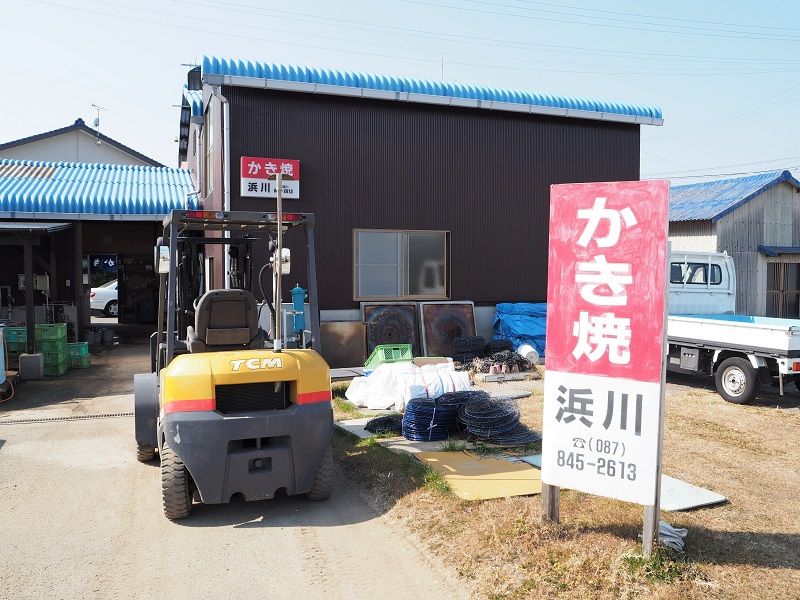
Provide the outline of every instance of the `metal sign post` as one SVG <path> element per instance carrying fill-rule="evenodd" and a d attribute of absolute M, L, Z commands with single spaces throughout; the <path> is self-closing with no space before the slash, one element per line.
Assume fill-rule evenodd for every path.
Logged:
<path fill-rule="evenodd" d="M 276 175 L 276 210 L 277 232 L 277 245 L 275 257 L 273 261 L 275 282 L 274 289 L 275 301 L 274 299 L 275 315 L 274 338 L 274 351 L 281 351 L 282 347 L 282 318 L 281 305 L 282 295 L 281 291 L 282 269 L 283 229 L 282 190 L 282 173 L 278 172 Z"/>
<path fill-rule="evenodd" d="M 655 500 L 652 506 L 645 506 L 644 510 L 642 539 L 643 555 L 648 558 L 652 555 L 653 545 L 659 540 L 661 486 L 663 459 L 663 446 L 665 399 L 666 370 L 668 355 L 667 329 L 665 324 L 663 337 L 660 410 L 658 440 L 658 450 L 656 470 L 656 477 Z M 667 324 L 668 308 L 668 296 L 669 290 L 668 285 L 665 290 L 665 295 L 663 315 L 664 323 Z M 670 269 L 669 259 L 665 265 L 665 281 L 669 281 Z M 667 257 L 671 256 L 671 242 L 667 242 Z"/>
<path fill-rule="evenodd" d="M 663 426 L 663 404 L 667 277 L 667 181 L 629 182 L 553 185 L 551 191 L 550 247 L 548 285 L 548 312 L 542 458 L 543 523 L 558 523 L 560 487 L 647 505 L 643 549 L 648 554 L 657 535 Z"/>

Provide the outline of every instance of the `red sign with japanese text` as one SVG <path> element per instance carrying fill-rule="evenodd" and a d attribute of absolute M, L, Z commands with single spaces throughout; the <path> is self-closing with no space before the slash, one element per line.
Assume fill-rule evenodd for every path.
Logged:
<path fill-rule="evenodd" d="M 550 251 L 548 286 L 548 304 L 559 308 L 548 312 L 546 366 L 550 370 L 621 377 L 656 382 L 661 380 L 662 338 L 666 280 L 665 273 L 667 226 L 668 220 L 666 197 L 669 183 L 663 181 L 553 185 L 551 193 Z"/>
<path fill-rule="evenodd" d="M 668 181 L 644 181 L 554 185 L 551 189 L 551 204 L 544 426 L 542 479 L 545 483 L 646 504 L 654 500 L 661 406 L 662 366 L 664 351 L 668 217 Z"/>
<path fill-rule="evenodd" d="M 283 198 L 299 198 L 300 172 L 300 160 L 292 159 L 249 157 L 242 156 L 241 161 L 241 196 L 276 198 L 275 180 L 278 173 L 282 174 L 283 192 Z"/>

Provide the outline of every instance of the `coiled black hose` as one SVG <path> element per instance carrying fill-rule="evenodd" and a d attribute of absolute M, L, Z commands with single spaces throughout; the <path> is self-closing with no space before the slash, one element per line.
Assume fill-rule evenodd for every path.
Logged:
<path fill-rule="evenodd" d="M 403 416 L 399 414 L 391 414 L 377 417 L 367 422 L 365 426 L 364 425 L 365 430 L 375 434 L 387 434 L 402 435 L 402 422 Z"/>
<path fill-rule="evenodd" d="M 508 398 L 486 398 L 467 403 L 459 409 L 459 420 L 465 428 L 470 438 L 502 446 L 518 446 L 533 443 L 541 439 L 541 435 L 520 423 L 519 419 L 520 415 L 518 406 L 515 400 Z"/>
<path fill-rule="evenodd" d="M 405 438 L 412 441 L 443 441 L 449 438 L 450 433 L 456 430 L 458 421 L 459 405 L 451 403 L 441 403 L 437 400 L 431 400 L 427 398 L 417 398 L 409 401 L 406 406 L 402 422 L 402 433 Z"/>

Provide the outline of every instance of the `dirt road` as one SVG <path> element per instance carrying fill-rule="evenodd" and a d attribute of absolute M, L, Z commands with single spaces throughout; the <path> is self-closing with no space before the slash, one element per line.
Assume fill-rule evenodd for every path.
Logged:
<path fill-rule="evenodd" d="M 246 598 L 326 598 L 331 599 L 436 597 L 445 589 L 448 598 L 460 597 L 444 566 L 431 562 L 386 516 L 378 515 L 363 500 L 356 489 L 339 478 L 331 500 L 314 504 L 300 497 L 218 506 L 199 506 L 188 520 L 171 524 L 161 513 L 158 465 L 142 465 L 135 460 L 131 417 L 2 425 L 3 420 L 124 412 L 132 410 L 132 396 L 127 392 L 125 371 L 142 358 L 123 349 L 104 367 L 103 363 L 90 370 L 85 381 L 73 374 L 62 380 L 67 389 L 54 390 L 53 383 L 28 384 L 20 389 L 21 396 L 39 390 L 37 398 L 19 399 L 14 408 L 37 404 L 37 408 L 21 410 L 0 409 L 0 561 L 1 598 Z M 91 398 L 93 388 L 105 393 Z"/>

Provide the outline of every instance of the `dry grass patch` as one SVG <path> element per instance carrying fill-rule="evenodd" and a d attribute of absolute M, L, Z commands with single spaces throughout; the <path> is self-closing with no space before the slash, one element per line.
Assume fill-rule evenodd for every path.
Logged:
<path fill-rule="evenodd" d="M 642 507 L 570 491 L 562 492 L 561 527 L 541 527 L 540 497 L 522 497 L 476 502 L 459 500 L 425 475 L 431 472 L 412 457 L 396 455 L 374 443 L 359 444 L 344 433 L 335 435 L 335 452 L 347 476 L 357 481 L 376 507 L 396 519 L 423 544 L 454 568 L 477 597 L 500 599 L 541 598 L 800 598 L 800 493 L 800 413 L 791 409 L 798 401 L 798 395 L 782 398 L 766 396 L 758 407 L 726 404 L 714 391 L 669 385 L 667 398 L 664 459 L 666 473 L 725 494 L 731 502 L 719 507 L 683 513 L 664 513 L 662 517 L 673 525 L 689 529 L 685 557 L 661 550 L 648 562 L 639 556 Z M 542 395 L 535 387 L 533 397 L 519 401 L 523 422 L 537 429 L 541 427 Z M 455 449 L 459 444 L 444 444 Z"/>

